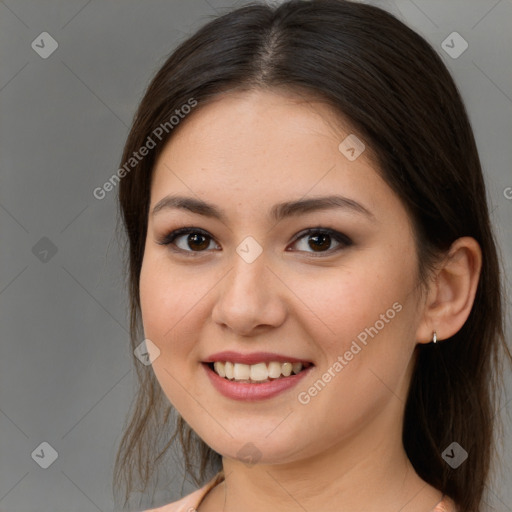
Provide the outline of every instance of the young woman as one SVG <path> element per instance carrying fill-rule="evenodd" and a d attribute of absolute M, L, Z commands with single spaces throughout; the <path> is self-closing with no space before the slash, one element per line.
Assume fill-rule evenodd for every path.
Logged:
<path fill-rule="evenodd" d="M 490 223 L 483 178 L 472 130 L 459 92 L 441 59 L 426 41 L 387 12 L 372 6 L 340 0 L 289 1 L 275 7 L 259 4 L 242 7 L 211 21 L 178 47 L 155 76 L 140 105 L 127 140 L 120 169 L 119 206 L 128 239 L 132 348 L 138 354 L 143 340 L 151 366 L 135 361 L 141 384 L 135 411 L 119 448 L 115 476 L 126 483 L 128 496 L 137 477 L 145 486 L 177 436 L 182 443 L 185 468 L 200 488 L 177 502 L 152 510 L 199 512 L 271 511 L 374 512 L 480 511 L 495 455 L 495 393 L 499 384 L 501 350 L 512 361 L 504 336 L 499 262 Z M 152 452 L 163 438 L 164 445 L 157 457 Z M 176 432 L 170 434 L 176 410 Z"/>

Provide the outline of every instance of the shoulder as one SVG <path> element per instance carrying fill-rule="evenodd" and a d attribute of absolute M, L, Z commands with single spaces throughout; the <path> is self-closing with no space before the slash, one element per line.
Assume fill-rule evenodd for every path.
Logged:
<path fill-rule="evenodd" d="M 203 497 L 203 487 L 178 500 L 158 508 L 149 509 L 142 512 L 196 512 L 195 508 Z"/>
<path fill-rule="evenodd" d="M 209 491 L 216 485 L 223 481 L 224 479 L 223 471 L 220 471 L 208 482 L 204 486 L 189 494 L 179 500 L 160 507 L 146 510 L 141 512 L 197 512 L 196 509 Z"/>
<path fill-rule="evenodd" d="M 436 506 L 432 511 L 433 512 L 458 512 L 458 510 L 453 500 L 447 496 L 444 496 L 442 500 Z"/>

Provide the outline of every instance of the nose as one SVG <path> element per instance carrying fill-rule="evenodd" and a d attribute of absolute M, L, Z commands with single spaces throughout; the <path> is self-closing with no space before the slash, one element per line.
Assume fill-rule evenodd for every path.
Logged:
<path fill-rule="evenodd" d="M 233 258 L 233 266 L 216 289 L 217 295 L 212 314 L 213 321 L 236 334 L 243 336 L 248 336 L 267 328 L 278 327 L 284 322 L 287 313 L 286 302 L 286 292 L 287 288 L 276 272 L 268 266 L 268 262 L 263 253 L 253 262 L 248 263 L 235 252 Z"/>

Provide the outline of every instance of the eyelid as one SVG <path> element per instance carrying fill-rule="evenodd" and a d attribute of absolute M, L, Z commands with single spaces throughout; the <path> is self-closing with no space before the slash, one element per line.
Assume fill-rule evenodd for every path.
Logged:
<path fill-rule="evenodd" d="M 326 257 L 338 252 L 343 249 L 353 245 L 352 239 L 343 233 L 331 228 L 320 226 L 303 229 L 293 237 L 291 244 L 293 244 L 310 234 L 326 234 L 341 245 L 341 247 L 318 252 L 296 251 L 300 253 L 305 253 L 315 257 Z M 157 240 L 157 244 L 162 245 L 168 245 L 171 250 L 176 253 L 183 254 L 187 256 L 197 257 L 210 251 L 192 251 L 180 249 L 174 245 L 174 240 L 182 235 L 197 233 L 202 235 L 217 243 L 212 235 L 203 229 L 191 226 L 187 226 L 173 230 Z"/>
<path fill-rule="evenodd" d="M 336 230 L 332 228 L 318 226 L 314 227 L 308 228 L 299 232 L 293 239 L 291 243 L 294 244 L 294 243 L 310 234 L 325 234 L 330 236 L 339 243 L 347 247 L 353 244 L 352 239 L 343 233 Z M 329 254 L 336 251 L 336 249 L 331 249 L 327 251 L 324 251 L 323 254 Z M 322 254 L 321 252 L 317 253 L 310 253 L 312 254 Z"/>
<path fill-rule="evenodd" d="M 174 246 L 174 240 L 179 237 L 188 234 L 197 233 L 202 235 L 214 241 L 214 237 L 209 233 L 202 229 L 191 226 L 189 227 L 184 227 L 173 230 L 157 240 L 157 244 L 167 246 L 169 246 L 172 251 L 176 253 L 184 254 L 192 256 L 198 256 L 207 251 L 186 251 Z"/>

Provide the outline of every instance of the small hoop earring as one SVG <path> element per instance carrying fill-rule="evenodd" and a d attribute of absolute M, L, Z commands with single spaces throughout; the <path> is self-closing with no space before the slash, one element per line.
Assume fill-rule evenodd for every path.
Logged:
<path fill-rule="evenodd" d="M 433 331 L 433 336 L 432 343 L 436 344 L 437 342 L 437 335 L 436 331 Z"/>

